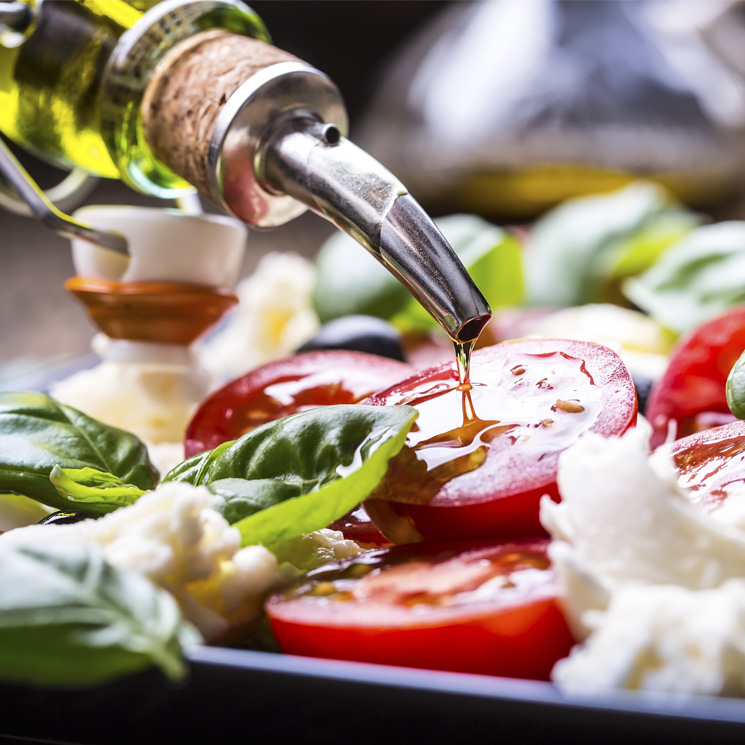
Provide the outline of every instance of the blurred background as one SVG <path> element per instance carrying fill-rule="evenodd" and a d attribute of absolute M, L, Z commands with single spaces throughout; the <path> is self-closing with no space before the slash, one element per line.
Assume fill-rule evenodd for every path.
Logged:
<path fill-rule="evenodd" d="M 387 59 L 413 33 L 449 3 L 429 0 L 402 0 L 390 3 L 377 0 L 266 0 L 250 4 L 265 21 L 275 43 L 330 75 L 341 88 L 354 129 L 358 124 Z M 88 353 L 94 329 L 81 306 L 66 293 L 62 282 L 74 274 L 69 242 L 30 218 L 15 215 L 0 208 L 0 360 L 5 376 L 12 376 L 42 362 Z M 249 238 L 243 272 L 248 275 L 267 251 L 293 251 L 311 257 L 334 227 L 314 215 L 306 214 L 291 223 L 269 232 L 252 231 Z M 84 204 L 121 204 L 164 206 L 164 202 L 133 191 L 117 181 L 101 180 Z M 12 146 L 12 150 L 43 189 L 58 183 L 65 173 Z M 206 212 L 216 211 L 205 203 Z"/>
<path fill-rule="evenodd" d="M 639 176 L 660 182 L 685 203 L 717 219 L 745 217 L 745 4 L 726 0 L 484 0 L 480 2 L 450 2 L 427 0 L 258 0 L 250 4 L 264 20 L 276 44 L 327 73 L 341 89 L 350 113 L 352 139 L 388 166 L 432 213 L 475 212 L 501 224 L 525 224 L 566 197 L 614 189 Z M 88 353 L 93 329 L 82 309 L 65 292 L 62 282 L 73 274 L 69 243 L 32 220 L 0 210 L 1 293 L 0 300 L 0 363 L 5 374 L 37 362 Z M 310 258 L 334 228 L 308 213 L 280 229 L 250 234 L 243 272 L 249 274 L 266 251 L 296 251 Z M 162 204 L 112 181 L 100 181 L 86 204 Z M 60 179 L 62 173 L 13 148 L 34 177 L 46 188 Z"/>

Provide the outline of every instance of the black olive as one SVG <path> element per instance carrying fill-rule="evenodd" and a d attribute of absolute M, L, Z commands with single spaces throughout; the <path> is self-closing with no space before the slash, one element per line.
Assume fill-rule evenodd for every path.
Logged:
<path fill-rule="evenodd" d="M 58 511 L 48 515 L 38 522 L 39 524 L 48 525 L 55 525 L 70 524 L 97 517 L 97 515 L 93 513 L 85 511 L 66 512 Z"/>
<path fill-rule="evenodd" d="M 364 315 L 354 315 L 339 318 L 324 324 L 314 336 L 296 351 L 301 352 L 321 350 L 349 350 L 374 354 L 398 360 L 405 361 L 400 332 L 394 326 L 382 319 Z"/>
<path fill-rule="evenodd" d="M 639 413 L 644 414 L 645 412 L 649 396 L 654 384 L 653 380 L 637 373 L 632 376 L 634 382 L 637 394 Z"/>

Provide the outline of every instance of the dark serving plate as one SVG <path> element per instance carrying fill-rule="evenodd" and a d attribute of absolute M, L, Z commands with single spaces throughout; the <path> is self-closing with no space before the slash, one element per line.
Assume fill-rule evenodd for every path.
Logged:
<path fill-rule="evenodd" d="M 271 653 L 201 647 L 191 654 L 191 671 L 187 683 L 171 684 L 154 671 L 86 691 L 57 691 L 0 686 L 0 738 L 33 742 L 117 744 L 154 743 L 345 743 L 493 742 L 506 745 L 547 742 L 589 742 L 607 744 L 745 742 L 745 702 L 719 699 L 682 699 L 620 695 L 579 698 L 562 697 L 551 684 L 291 657 Z"/>
<path fill-rule="evenodd" d="M 620 692 L 567 697 L 548 683 L 285 656 L 273 653 L 201 646 L 190 653 L 190 673 L 186 681 L 174 685 L 154 670 L 86 690 L 53 690 L 0 684 L 0 745 L 4 742 L 71 743 L 82 745 L 213 744 L 242 743 L 345 745 L 446 742 L 455 745 L 488 742 L 497 745 L 582 742 L 615 745 L 745 742 L 745 700 L 639 695 Z M 26 371 L 15 380 L 6 379 L 0 389 L 45 390 L 50 383 L 98 361 L 90 356 L 44 365 L 34 375 Z"/>

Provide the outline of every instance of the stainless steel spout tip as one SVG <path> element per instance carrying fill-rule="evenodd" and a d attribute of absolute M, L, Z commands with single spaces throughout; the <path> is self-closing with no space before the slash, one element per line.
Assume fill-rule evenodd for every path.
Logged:
<path fill-rule="evenodd" d="M 442 326 L 454 341 L 466 342 L 475 340 L 492 316 L 490 307 L 448 242 L 421 206 L 409 195 L 401 195 L 394 201 L 383 222 L 378 246 L 379 258 L 387 267 L 412 293 Z"/>

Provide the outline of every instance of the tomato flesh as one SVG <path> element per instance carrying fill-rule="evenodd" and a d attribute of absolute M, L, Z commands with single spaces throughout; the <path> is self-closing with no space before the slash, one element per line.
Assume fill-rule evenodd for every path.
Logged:
<path fill-rule="evenodd" d="M 733 421 L 726 399 L 726 383 L 729 372 L 745 348 L 745 307 L 739 307 L 704 324 L 680 340 L 673 351 L 666 373 L 652 388 L 645 413 L 653 428 L 651 446 L 656 447 L 665 442 L 671 429 L 674 438 L 681 438 L 703 430 Z"/>
<path fill-rule="evenodd" d="M 745 498 L 745 422 L 737 421 L 732 423 L 683 438 L 675 442 L 672 457 L 678 476 L 679 484 L 690 490 L 689 497 L 692 502 L 699 504 L 708 511 L 717 510 L 729 497 Z"/>
<path fill-rule="evenodd" d="M 439 365 L 364 400 L 367 405 L 409 404 L 420 412 L 401 453 L 392 460 L 386 477 L 364 505 L 381 532 L 395 543 L 454 538 L 527 536 L 543 534 L 538 518 L 538 504 L 544 493 L 559 500 L 556 477 L 559 454 L 588 430 L 608 436 L 622 433 L 636 421 L 636 395 L 633 381 L 619 357 L 611 350 L 590 342 L 559 340 L 522 340 L 478 350 L 472 355 L 471 386 L 459 386 L 455 364 Z"/>
<path fill-rule="evenodd" d="M 350 539 L 366 547 L 376 547 L 390 545 L 390 541 L 381 534 L 369 516 L 363 504 L 361 504 L 346 515 L 330 524 L 329 529 L 340 531 L 346 539 Z"/>
<path fill-rule="evenodd" d="M 556 581 L 548 559 L 546 538 L 504 542 L 487 541 L 399 546 L 373 551 L 316 570 L 268 600 L 266 609 L 280 647 L 289 654 L 433 669 L 547 680 L 555 661 L 567 655 L 574 641 L 558 604 Z"/>
<path fill-rule="evenodd" d="M 185 453 L 187 458 L 237 438 L 259 425 L 318 406 L 356 403 L 375 391 L 408 377 L 415 369 L 404 363 L 375 355 L 358 352 L 329 350 L 299 354 L 258 368 L 232 381 L 203 401 L 186 430 Z"/>

